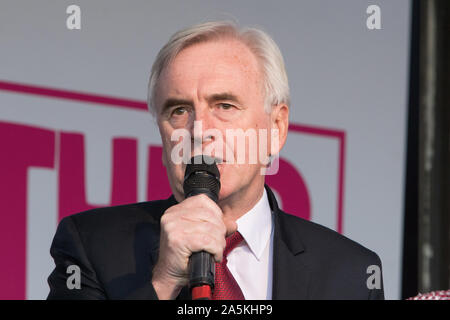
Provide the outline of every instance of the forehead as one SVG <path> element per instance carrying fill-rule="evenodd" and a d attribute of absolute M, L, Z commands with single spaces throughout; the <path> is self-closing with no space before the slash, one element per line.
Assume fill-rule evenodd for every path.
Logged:
<path fill-rule="evenodd" d="M 181 51 L 163 71 L 160 76 L 156 90 L 157 101 L 169 95 L 185 95 L 190 96 L 195 95 L 200 96 L 203 94 L 213 94 L 219 92 L 232 92 L 237 95 L 253 95 L 257 94 L 261 95 L 262 82 L 262 78 L 259 64 L 255 56 L 246 45 L 237 40 L 231 39 L 220 39 L 191 45 Z"/>

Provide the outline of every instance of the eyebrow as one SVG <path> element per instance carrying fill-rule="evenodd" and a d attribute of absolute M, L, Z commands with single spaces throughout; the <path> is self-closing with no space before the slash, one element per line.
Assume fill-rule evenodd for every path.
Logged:
<path fill-rule="evenodd" d="M 225 100 L 237 102 L 239 103 L 240 102 L 239 98 L 235 95 L 231 93 L 227 92 L 222 92 L 224 93 L 213 94 L 207 97 L 207 101 L 210 103 L 216 101 Z"/>

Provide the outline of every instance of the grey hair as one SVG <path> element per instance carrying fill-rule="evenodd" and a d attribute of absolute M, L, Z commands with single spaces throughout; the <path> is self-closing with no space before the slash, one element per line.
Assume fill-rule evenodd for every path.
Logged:
<path fill-rule="evenodd" d="M 273 105 L 285 104 L 290 105 L 290 99 L 288 79 L 283 58 L 280 50 L 272 38 L 262 30 L 254 28 L 244 28 L 240 29 L 234 22 L 228 21 L 214 21 L 196 25 L 176 32 L 160 50 L 152 66 L 148 89 L 148 108 L 153 115 L 156 115 L 155 96 L 155 89 L 159 78 L 165 67 L 184 49 L 193 44 L 211 41 L 221 38 L 233 38 L 243 42 L 257 58 L 264 76 L 265 106 L 265 110 L 269 113 Z"/>

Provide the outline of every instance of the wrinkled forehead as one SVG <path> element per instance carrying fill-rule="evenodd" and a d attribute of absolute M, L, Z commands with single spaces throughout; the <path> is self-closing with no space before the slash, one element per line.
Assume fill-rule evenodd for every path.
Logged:
<path fill-rule="evenodd" d="M 260 66 L 256 57 L 250 49 L 245 44 L 238 40 L 229 38 L 214 40 L 192 44 L 180 51 L 162 71 L 155 88 L 155 101 L 157 106 L 160 105 L 162 99 L 168 95 L 181 94 L 195 94 L 194 89 L 199 90 L 218 91 L 237 91 L 234 93 L 251 94 L 256 90 L 261 94 L 263 86 L 263 78 Z"/>

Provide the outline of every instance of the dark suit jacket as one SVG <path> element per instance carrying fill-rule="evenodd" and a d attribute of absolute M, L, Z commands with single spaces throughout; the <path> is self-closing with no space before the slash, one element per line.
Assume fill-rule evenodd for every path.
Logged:
<path fill-rule="evenodd" d="M 160 228 L 160 219 L 165 210 L 176 203 L 173 196 L 166 200 L 139 203 L 128 205 L 96 209 L 66 217 L 59 224 L 50 251 L 56 265 L 48 280 L 50 291 L 48 299 L 158 299 L 151 283 L 151 274 L 158 255 Z M 369 265 L 377 265 L 381 268 L 381 261 L 375 253 L 334 231 L 314 223 L 285 213 L 279 209 L 275 198 L 270 189 L 266 187 L 270 204 L 274 217 L 273 272 L 273 299 L 384 299 L 383 289 L 368 289 L 367 280 L 371 274 L 366 272 Z M 81 289 L 67 289 L 67 279 L 72 275 L 66 271 L 69 265 L 78 265 L 81 271 Z M 177 299 L 190 299 L 189 289 L 184 288 Z"/>

